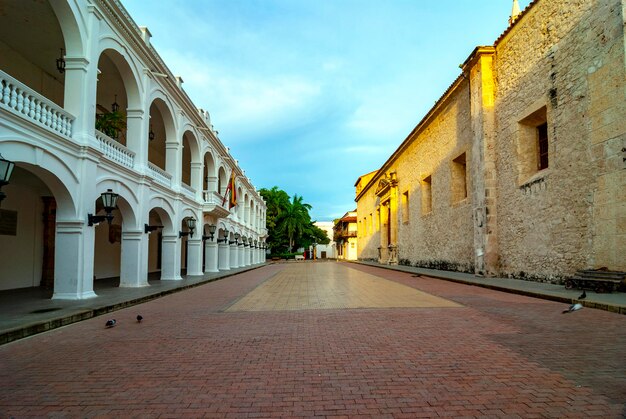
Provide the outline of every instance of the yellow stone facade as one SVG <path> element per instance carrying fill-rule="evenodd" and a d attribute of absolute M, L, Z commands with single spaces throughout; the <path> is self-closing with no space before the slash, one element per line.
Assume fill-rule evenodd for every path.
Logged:
<path fill-rule="evenodd" d="M 562 2 L 535 0 L 492 45 L 476 48 L 462 66 L 462 73 L 380 169 L 357 179 L 358 259 L 495 275 L 557 281 L 580 269 L 601 268 L 626 271 L 626 41 L 624 30 L 626 0 L 581 0 Z"/>

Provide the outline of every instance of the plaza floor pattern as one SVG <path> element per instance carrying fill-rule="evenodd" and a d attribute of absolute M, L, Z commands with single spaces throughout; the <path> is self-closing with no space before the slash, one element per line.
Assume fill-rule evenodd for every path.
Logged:
<path fill-rule="evenodd" d="M 118 418 L 268 418 L 272 417 L 379 418 L 450 417 L 461 418 L 618 418 L 626 416 L 626 316 L 588 308 L 569 314 L 560 314 L 567 305 L 368 266 L 329 262 L 292 262 L 267 266 L 84 321 L 0 346 L 0 418 Z M 117 326 L 105 328 L 106 318 L 116 318 Z M 144 317 L 140 324 L 135 319 L 138 313 Z M 365 308 L 341 308 L 354 304 Z M 388 292 L 392 297 L 375 295 Z"/>
<path fill-rule="evenodd" d="M 257 311 L 360 308 L 441 307 L 460 307 L 459 304 L 380 277 L 352 269 L 342 269 L 340 265 L 332 263 L 298 263 L 289 264 L 287 268 L 279 272 L 231 306 L 227 311 Z"/>

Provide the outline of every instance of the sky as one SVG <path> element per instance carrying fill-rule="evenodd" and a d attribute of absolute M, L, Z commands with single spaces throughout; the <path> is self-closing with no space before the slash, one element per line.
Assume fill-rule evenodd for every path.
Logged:
<path fill-rule="evenodd" d="M 461 72 L 459 68 L 477 45 L 492 45 L 507 26 L 514 0 L 121 0 L 138 26 L 147 26 L 152 34 L 151 42 L 170 70 L 184 80 L 183 88 L 198 108 L 207 109 L 221 140 L 257 189 L 277 186 L 292 196 L 296 194 L 313 207 L 310 213 L 314 221 L 331 221 L 356 208 L 354 184 L 359 176 L 380 168 Z M 519 0 L 522 11 L 531 0 Z"/>

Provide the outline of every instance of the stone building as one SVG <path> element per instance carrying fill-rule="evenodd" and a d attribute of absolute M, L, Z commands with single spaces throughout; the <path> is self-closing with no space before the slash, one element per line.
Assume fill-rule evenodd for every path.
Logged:
<path fill-rule="evenodd" d="M 492 46 L 478 46 L 462 64 L 461 73 L 380 169 L 356 180 L 359 259 L 495 275 L 557 281 L 581 269 L 605 268 L 626 271 L 626 63 L 624 30 L 626 3 L 622 0 L 580 0 L 563 2 L 536 0 L 515 17 Z"/>
<path fill-rule="evenodd" d="M 266 206 L 262 198 L 220 140 L 207 112 L 195 106 L 182 88 L 182 79 L 173 75 L 150 43 L 151 35 L 146 27 L 138 27 L 118 0 L 27 0 L 2 2 L 0 10 L 0 155 L 16 165 L 8 184 L 1 189 L 5 195 L 0 213 L 0 290 L 42 286 L 53 289 L 53 299 L 81 299 L 95 297 L 94 280 L 117 276 L 121 287 L 147 287 L 149 273 L 162 280 L 181 280 L 181 273 L 200 275 L 264 262 Z M 230 184 L 236 195 L 236 206 L 223 201 Z M 107 203 L 109 197 L 117 197 L 117 203 Z"/>

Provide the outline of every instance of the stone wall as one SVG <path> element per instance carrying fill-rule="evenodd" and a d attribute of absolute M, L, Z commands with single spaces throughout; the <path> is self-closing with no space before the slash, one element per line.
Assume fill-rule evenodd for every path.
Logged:
<path fill-rule="evenodd" d="M 397 246 L 398 260 L 389 262 L 530 279 L 558 281 L 579 269 L 604 267 L 614 270 L 626 270 L 626 116 L 624 11 L 625 0 L 574 0 L 566 2 L 536 0 L 491 47 L 478 47 L 463 65 L 463 73 L 368 183 L 357 185 L 358 224 L 369 227 L 359 230 L 359 259 L 370 260 L 378 257 L 378 247 Z M 387 207 L 392 210 L 387 228 Z M 369 214 L 374 215 L 374 229 Z"/>
<path fill-rule="evenodd" d="M 620 168 L 617 155 L 624 140 L 624 55 L 621 10 L 621 2 L 617 0 L 554 2 L 544 0 L 537 2 L 496 46 L 495 70 L 497 81 L 495 112 L 496 124 L 496 155 L 498 175 L 498 241 L 500 275 L 543 277 L 555 279 L 572 274 L 577 269 L 605 266 L 615 269 L 624 269 L 624 243 L 621 244 L 621 259 L 613 252 L 619 248 L 617 229 L 618 212 L 624 217 L 624 209 L 614 205 L 619 200 L 624 203 L 624 169 Z M 533 129 L 541 122 L 547 122 L 549 167 L 543 170 L 537 170 Z M 621 178 L 622 197 L 618 197 Z"/>

